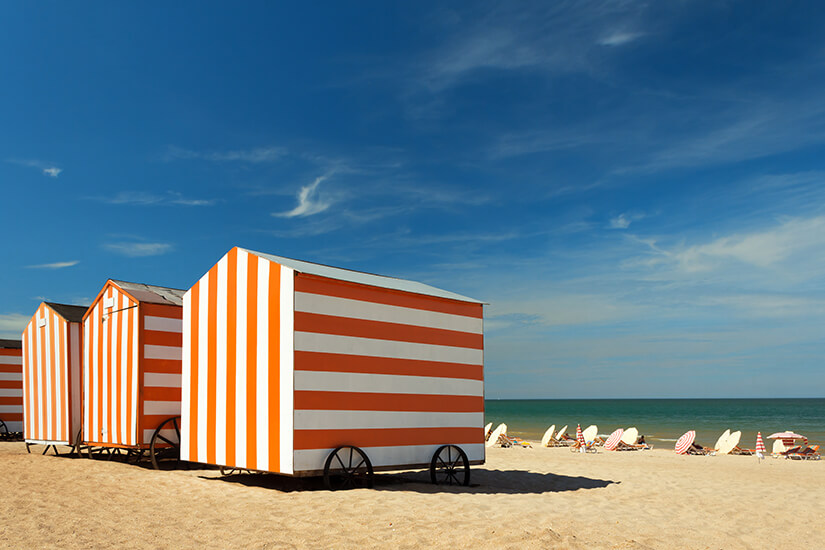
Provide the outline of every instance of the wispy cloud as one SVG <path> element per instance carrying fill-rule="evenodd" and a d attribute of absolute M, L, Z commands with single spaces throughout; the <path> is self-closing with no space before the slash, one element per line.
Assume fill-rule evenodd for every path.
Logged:
<path fill-rule="evenodd" d="M 608 224 L 608 228 L 613 229 L 628 229 L 632 223 L 641 219 L 645 216 L 637 213 L 622 213 L 610 219 Z"/>
<path fill-rule="evenodd" d="M 320 184 L 328 178 L 329 174 L 316 178 L 311 184 L 301 187 L 297 195 L 298 205 L 290 211 L 279 213 L 273 213 L 274 216 L 289 218 L 310 216 L 327 210 L 332 203 L 329 199 L 322 198 L 317 190 Z"/>
<path fill-rule="evenodd" d="M 164 194 L 156 194 L 139 191 L 122 191 L 112 196 L 103 196 L 93 197 L 91 199 L 109 204 L 122 205 L 149 206 L 154 205 L 208 206 L 215 204 L 215 200 L 185 198 L 181 193 L 169 191 Z"/>
<path fill-rule="evenodd" d="M 598 41 L 598 44 L 605 46 L 620 46 L 631 42 L 643 36 L 643 33 L 622 31 L 618 31 L 611 33 Z"/>
<path fill-rule="evenodd" d="M 62 172 L 64 170 L 53 165 L 55 164 L 38 160 L 24 159 L 6 159 L 6 162 L 13 164 L 35 168 L 41 170 L 42 174 L 50 177 L 57 178 Z"/>
<path fill-rule="evenodd" d="M 283 147 L 273 146 L 266 147 L 257 147 L 249 149 L 241 149 L 218 151 L 198 151 L 175 147 L 170 147 L 167 154 L 167 159 L 196 159 L 217 162 L 269 163 L 278 161 L 284 158 L 288 153 L 287 149 Z"/>
<path fill-rule="evenodd" d="M 31 319 L 31 316 L 17 313 L 8 313 L 4 314 L 0 314 L 0 337 L 19 339 L 22 332 Z"/>
<path fill-rule="evenodd" d="M 103 248 L 112 252 L 129 257 L 143 257 L 161 255 L 170 252 L 175 247 L 171 244 L 167 243 L 124 242 L 103 243 Z"/>
<path fill-rule="evenodd" d="M 36 269 L 58 269 L 70 267 L 77 265 L 79 262 L 79 260 L 70 261 L 58 262 L 26 266 L 27 268 Z"/>

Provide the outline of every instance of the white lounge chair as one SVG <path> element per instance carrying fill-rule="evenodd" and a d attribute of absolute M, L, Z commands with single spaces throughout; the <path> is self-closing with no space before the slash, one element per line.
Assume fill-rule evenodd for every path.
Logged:
<path fill-rule="evenodd" d="M 550 447 L 555 446 L 556 442 L 555 435 L 555 424 L 552 424 L 546 431 L 542 438 L 541 443 L 541 447 Z"/>

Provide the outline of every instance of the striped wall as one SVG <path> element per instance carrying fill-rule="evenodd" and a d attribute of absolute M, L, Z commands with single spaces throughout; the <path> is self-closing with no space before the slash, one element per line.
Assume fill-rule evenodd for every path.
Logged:
<path fill-rule="evenodd" d="M 138 334 L 139 328 L 137 303 L 111 283 L 107 284 L 84 319 L 84 405 L 83 410 L 84 440 L 89 443 L 125 445 L 137 444 L 138 362 Z"/>
<path fill-rule="evenodd" d="M 184 297 L 182 427 L 181 458 L 189 461 L 292 474 L 292 270 L 234 248 L 191 288 Z"/>
<path fill-rule="evenodd" d="M 140 307 L 142 322 L 143 354 L 141 363 L 142 381 L 142 408 L 141 427 L 144 444 L 149 444 L 154 431 L 164 420 L 181 414 L 182 325 L 183 310 L 182 306 L 142 303 Z M 163 433 L 169 440 L 178 439 L 173 429 Z"/>
<path fill-rule="evenodd" d="M 23 391 L 22 368 L 22 350 L 15 349 L 0 348 L 0 420 L 3 420 L 10 432 L 23 432 Z"/>
<path fill-rule="evenodd" d="M 45 304 L 41 304 L 24 331 L 23 335 L 24 435 L 27 442 L 40 442 L 73 444 L 81 425 L 81 363 L 80 359 L 81 345 L 81 323 L 69 323 Z"/>
<path fill-rule="evenodd" d="M 294 459 L 296 471 L 320 471 L 328 454 L 339 445 L 353 445 L 363 448 L 375 467 L 399 465 L 428 464 L 435 450 L 444 443 L 462 446 L 471 461 L 484 461 L 483 413 L 483 306 L 295 273 L 295 349 L 294 368 L 295 406 Z"/>

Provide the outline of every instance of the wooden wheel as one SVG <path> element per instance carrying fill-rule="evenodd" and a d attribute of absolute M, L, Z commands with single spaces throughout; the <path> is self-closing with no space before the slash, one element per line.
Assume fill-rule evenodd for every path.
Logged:
<path fill-rule="evenodd" d="M 372 465 L 368 457 L 360 448 L 352 446 L 341 446 L 336 449 L 327 457 L 324 468 L 324 485 L 329 490 L 338 490 L 356 488 L 372 488 L 374 475 Z"/>
<path fill-rule="evenodd" d="M 162 424 L 157 427 L 151 439 L 149 454 L 152 465 L 156 469 L 172 469 L 180 467 L 180 416 L 176 416 L 165 420 Z M 169 434 L 169 438 L 161 432 L 172 430 L 175 435 Z"/>
<path fill-rule="evenodd" d="M 432 484 L 468 486 L 470 481 L 470 473 L 469 462 L 465 452 L 460 447 L 453 445 L 445 445 L 438 448 L 434 454 L 430 466 L 430 473 Z"/>

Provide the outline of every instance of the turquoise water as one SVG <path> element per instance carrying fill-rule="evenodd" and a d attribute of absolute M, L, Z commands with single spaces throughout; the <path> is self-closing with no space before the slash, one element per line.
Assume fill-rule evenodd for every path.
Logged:
<path fill-rule="evenodd" d="M 552 423 L 558 431 L 566 423 L 573 435 L 579 422 L 583 428 L 596 423 L 600 434 L 608 434 L 617 428 L 638 427 L 639 433 L 645 435 L 647 441 L 665 448 L 688 430 L 696 430 L 698 443 L 712 446 L 725 429 L 743 431 L 740 446 L 754 448 L 757 430 L 765 437 L 772 433 L 789 429 L 806 436 L 814 444 L 825 444 L 825 399 L 608 399 L 592 400 L 573 399 L 569 400 L 486 400 L 486 421 L 496 424 L 503 422 L 508 424 L 508 434 L 538 440 Z M 770 449 L 772 442 L 765 440 L 766 446 Z"/>

